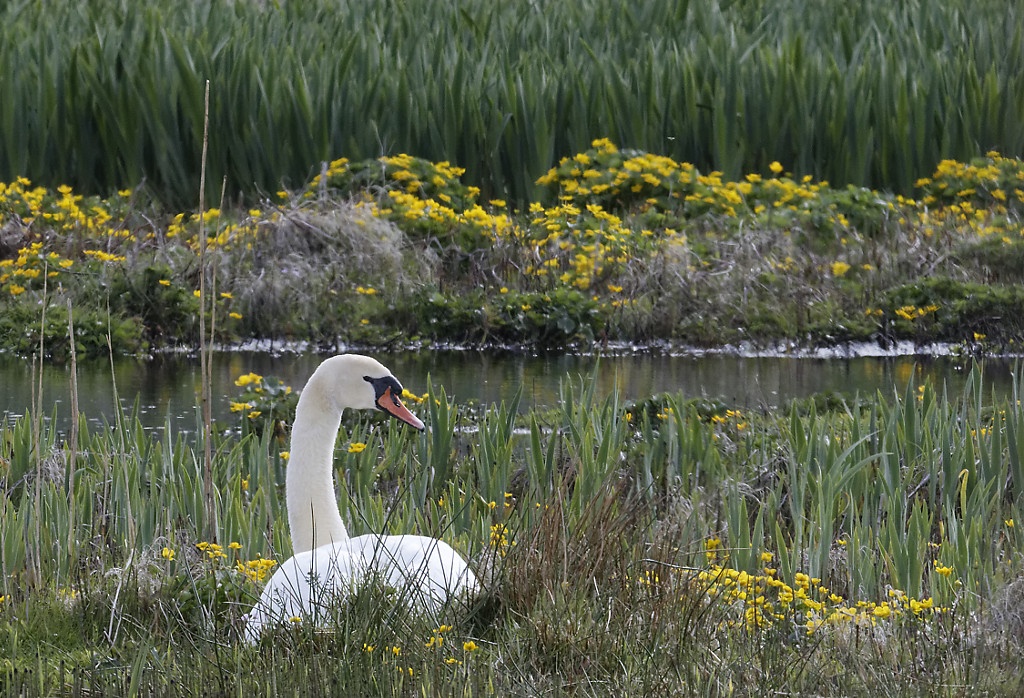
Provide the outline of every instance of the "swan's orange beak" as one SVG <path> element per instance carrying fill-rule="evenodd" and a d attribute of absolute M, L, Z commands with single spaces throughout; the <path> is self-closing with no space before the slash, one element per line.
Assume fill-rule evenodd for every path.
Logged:
<path fill-rule="evenodd" d="M 403 422 L 421 431 L 425 429 L 423 422 L 408 410 L 397 396 L 393 395 L 392 390 L 389 386 L 377 400 L 378 407 Z"/>

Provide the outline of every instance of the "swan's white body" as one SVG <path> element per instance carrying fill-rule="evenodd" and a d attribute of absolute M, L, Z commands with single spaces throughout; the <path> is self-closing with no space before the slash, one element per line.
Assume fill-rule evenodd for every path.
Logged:
<path fill-rule="evenodd" d="M 386 368 L 368 356 L 342 355 L 325 360 L 309 380 L 300 397 L 293 427 L 289 464 L 286 479 L 286 498 L 294 555 L 281 565 L 269 581 L 258 602 L 247 617 L 246 640 L 256 642 L 265 627 L 298 618 L 316 623 L 324 619 L 329 605 L 370 577 L 392 587 L 418 607 L 428 611 L 439 611 L 451 598 L 478 589 L 478 581 L 463 558 L 446 543 L 430 537 L 410 535 L 381 536 L 372 534 L 349 538 L 335 499 L 333 477 L 333 452 L 343 409 L 383 409 L 420 430 L 424 425 L 400 404 L 401 387 Z"/>

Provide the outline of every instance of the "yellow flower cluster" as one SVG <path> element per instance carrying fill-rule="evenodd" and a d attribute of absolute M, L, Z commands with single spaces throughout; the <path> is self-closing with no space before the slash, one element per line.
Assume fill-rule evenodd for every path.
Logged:
<path fill-rule="evenodd" d="M 84 250 L 83 254 L 88 257 L 92 258 L 104 263 L 117 262 L 122 262 L 126 261 L 126 257 L 122 255 L 117 255 L 98 250 Z"/>
<path fill-rule="evenodd" d="M 403 388 L 402 399 L 416 404 L 422 404 L 427 399 L 428 395 L 426 392 L 422 395 L 417 395 L 406 388 Z"/>
<path fill-rule="evenodd" d="M 253 582 L 263 582 L 272 568 L 277 564 L 275 560 L 260 558 L 253 560 L 245 561 L 237 560 L 235 570 L 244 575 Z"/>
<path fill-rule="evenodd" d="M 172 219 L 166 231 L 166 237 L 173 240 L 180 240 L 194 252 L 199 252 L 201 245 L 199 232 L 201 221 L 205 232 L 207 250 L 251 249 L 254 241 L 268 222 L 273 224 L 282 218 L 276 210 L 266 214 L 258 209 L 249 209 L 247 215 L 235 220 L 224 215 L 220 209 L 210 208 L 202 214 L 194 213 L 189 216 L 183 213 L 176 214 Z"/>
<path fill-rule="evenodd" d="M 485 239 L 493 241 L 504 235 L 509 234 L 514 228 L 511 218 L 505 213 L 490 213 L 478 204 L 473 204 L 460 211 L 446 201 L 447 195 L 439 194 L 440 201 L 433 198 L 426 198 L 411 191 L 392 190 L 388 191 L 389 205 L 383 206 L 375 202 L 370 204 L 370 211 L 375 216 L 388 219 L 398 223 L 415 224 L 429 230 L 433 226 L 440 230 L 469 229 Z"/>
<path fill-rule="evenodd" d="M 18 250 L 16 258 L 0 260 L 0 288 L 5 288 L 10 295 L 17 296 L 34 286 L 42 287 L 43 279 L 55 279 L 75 264 L 72 260 L 63 258 L 55 252 L 45 253 L 41 242 L 35 242 Z"/>
<path fill-rule="evenodd" d="M 741 627 L 749 631 L 765 631 L 780 623 L 793 623 L 803 628 L 809 636 L 823 627 L 849 624 L 873 627 L 883 620 L 906 616 L 927 617 L 949 610 L 935 605 L 932 598 L 914 599 L 899 590 L 890 590 L 888 600 L 880 603 L 869 601 L 849 602 L 822 585 L 821 580 L 800 572 L 796 573 L 792 585 L 778 578 L 776 569 L 765 567 L 762 574 L 753 574 L 720 565 L 714 564 L 697 574 L 698 589 L 710 599 L 736 609 L 742 616 L 742 620 L 728 620 L 725 624 Z"/>
<path fill-rule="evenodd" d="M 1024 219 L 1021 215 L 1024 211 L 1024 161 L 1016 158 L 1007 158 L 994 151 L 966 163 L 953 160 L 942 160 L 931 177 L 918 180 L 916 184 L 924 193 L 915 219 L 925 237 L 931 237 L 943 230 L 962 235 L 972 234 L 982 237 L 995 236 L 1007 243 L 1024 237 Z"/>
<path fill-rule="evenodd" d="M 250 373 L 241 375 L 237 378 L 234 384 L 239 387 L 246 387 L 252 385 L 254 390 L 259 393 L 263 377 L 260 375 L 250 372 Z"/>
<path fill-rule="evenodd" d="M 440 652 L 445 648 L 458 645 L 451 642 L 446 634 L 454 630 L 452 625 L 441 625 L 432 631 L 423 644 L 425 649 Z M 406 653 L 400 645 L 387 645 L 381 648 L 381 655 L 384 660 L 396 662 L 403 661 L 403 665 L 395 665 L 397 670 L 411 677 L 415 675 L 415 669 L 404 664 Z M 479 645 L 474 640 L 467 640 L 462 642 L 463 657 L 479 649 Z M 448 666 L 456 666 L 463 665 L 464 661 L 456 656 L 446 656 L 442 655 L 440 659 L 442 663 Z M 371 655 L 377 651 L 378 645 L 365 641 L 362 646 L 362 651 Z"/>
<path fill-rule="evenodd" d="M 349 160 L 346 158 L 340 158 L 330 162 L 325 170 L 326 180 L 319 174 L 314 177 L 310 182 L 308 195 L 312 195 L 312 191 L 318 189 L 332 180 L 344 175 L 348 173 L 348 166 Z M 278 192 L 280 197 L 284 199 L 288 198 L 288 192 Z"/>
<path fill-rule="evenodd" d="M 227 554 L 223 552 L 223 548 L 220 544 L 204 541 L 196 543 L 196 547 L 202 552 L 206 554 L 207 558 L 211 559 L 226 558 Z"/>
<path fill-rule="evenodd" d="M 620 270 L 642 247 L 649 249 L 653 246 L 647 243 L 655 234 L 646 228 L 637 233 L 624 225 L 620 217 L 607 211 L 599 204 L 591 203 L 582 208 L 573 203 L 564 203 L 547 209 L 535 204 L 530 208 L 533 213 L 531 235 L 527 240 L 525 252 L 528 261 L 523 273 L 538 277 L 554 276 L 562 285 L 571 285 L 583 290 L 588 289 L 604 277 Z M 672 229 L 662 230 L 662 237 L 671 237 L 675 234 Z"/>
<path fill-rule="evenodd" d="M 496 523 L 491 526 L 489 544 L 496 552 L 501 557 L 505 557 L 511 547 L 516 546 L 516 541 L 508 539 L 508 533 L 507 526 L 502 523 Z"/>
<path fill-rule="evenodd" d="M 0 183 L 0 222 L 8 213 L 18 216 L 21 223 L 30 227 L 37 223 L 65 234 L 79 232 L 111 234 L 105 227 L 113 218 L 117 202 L 128 198 L 132 192 L 119 192 L 117 199 L 113 202 L 92 198 L 86 201 L 82 195 L 75 195 L 68 185 L 59 185 L 55 193 L 43 187 L 32 187 L 28 178 L 20 177 L 10 184 Z M 115 237 L 131 237 L 122 231 L 113 233 Z"/>
<path fill-rule="evenodd" d="M 933 304 L 923 307 L 917 307 L 912 305 L 904 306 L 897 308 L 894 312 L 899 317 L 909 321 L 914 321 L 918 319 L 934 313 L 939 310 L 939 306 Z"/>

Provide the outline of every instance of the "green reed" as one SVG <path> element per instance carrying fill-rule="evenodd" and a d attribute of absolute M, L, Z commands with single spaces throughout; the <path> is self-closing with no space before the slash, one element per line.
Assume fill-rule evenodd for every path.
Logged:
<path fill-rule="evenodd" d="M 202 135 L 204 81 L 212 81 L 209 195 L 215 197 L 225 176 L 229 195 L 269 192 L 307 182 L 322 161 L 344 156 L 354 160 L 402 152 L 462 166 L 488 193 L 522 202 L 536 198 L 535 180 L 562 157 L 583 151 L 598 136 L 730 175 L 762 171 L 775 159 L 797 174 L 904 191 L 945 156 L 965 160 L 991 149 L 1018 156 L 1024 147 L 1020 124 L 1024 112 L 1024 31 L 1000 2 L 888 3 L 878 0 L 835 7 L 805 0 L 733 3 L 658 2 L 492 3 L 481 0 L 360 3 L 131 3 L 124 0 L 92 0 L 86 3 L 7 3 L 0 18 L 0 181 L 22 175 L 51 186 L 61 183 L 101 193 L 146 181 L 155 196 L 178 207 L 193 203 Z"/>
<path fill-rule="evenodd" d="M 255 651 L 236 644 L 240 618 L 260 590 L 232 567 L 260 556 L 281 560 L 290 554 L 282 488 L 286 463 L 272 429 L 213 434 L 214 520 L 206 520 L 201 438 L 166 431 L 154 440 L 130 411 L 103 429 L 80 423 L 75 488 L 69 492 L 64 437 L 47 421 L 39 425 L 39 463 L 34 462 L 33 416 L 0 426 L 0 543 L 3 583 L 0 613 L 11 621 L 0 633 L 0 654 L 22 670 L 40 659 L 39 693 L 56 690 L 58 675 L 122 691 L 133 680 L 157 692 L 165 680 L 198 687 L 207 679 L 252 682 L 332 676 L 351 685 L 386 685 L 388 695 L 455 681 L 467 690 L 516 690 L 532 675 L 550 683 L 567 671 L 587 673 L 589 690 L 613 684 L 623 694 L 639 694 L 654 687 L 725 692 L 729 681 L 754 680 L 742 667 L 759 667 L 780 686 L 827 694 L 875 690 L 891 656 L 933 656 L 949 665 L 931 677 L 909 678 L 905 690 L 940 677 L 975 682 L 960 642 L 989 633 L 987 616 L 1020 574 L 1019 403 L 989 396 L 982 372 L 975 367 L 961 395 L 930 384 L 857 399 L 836 410 L 814 408 L 743 414 L 676 394 L 624 405 L 615 394 L 599 398 L 593 378 L 563 382 L 559 406 L 520 413 L 518 395 L 502 406 L 463 407 L 433 387 L 418 410 L 429 426 L 425 434 L 374 418 L 346 416 L 336 455 L 340 507 L 353 532 L 414 532 L 443 537 L 470 557 L 487 587 L 471 613 L 456 617 L 446 654 L 425 641 L 445 620 L 405 618 L 387 593 L 358 595 L 337 610 L 340 633 L 324 635 L 297 625 Z M 884 604 L 890 588 L 947 609 L 933 619 L 911 616 L 877 631 L 863 626 L 865 674 L 850 668 L 838 676 L 827 652 L 851 651 L 842 630 L 808 637 L 801 616 L 773 629 L 738 628 L 735 602 L 708 595 L 712 541 L 721 541 L 719 562 L 734 574 L 760 575 L 768 565 L 790 582 L 803 572 L 847 600 Z M 114 673 L 97 673 L 75 658 L 109 651 L 125 660 Z M 196 546 L 204 530 L 215 531 L 223 556 Z M 73 511 L 77 557 L 62 556 Z M 695 675 L 664 674 L 676 662 L 701 667 Z M 308 657 L 309 675 L 296 678 L 294 656 Z M 461 646 L 468 640 L 486 648 L 486 661 Z M 347 658 L 332 670 L 320 662 L 333 654 Z"/>

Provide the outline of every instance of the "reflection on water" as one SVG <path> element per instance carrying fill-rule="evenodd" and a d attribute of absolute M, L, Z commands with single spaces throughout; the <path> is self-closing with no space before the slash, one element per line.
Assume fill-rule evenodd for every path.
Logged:
<path fill-rule="evenodd" d="M 908 382 L 946 384 L 952 395 L 962 389 L 970 363 L 952 358 L 905 357 L 832 359 L 743 357 L 728 355 L 681 356 L 645 355 L 604 357 L 551 355 L 533 356 L 509 352 L 419 351 L 376 355 L 414 393 L 426 392 L 428 379 L 459 401 L 475 400 L 487 404 L 507 400 L 522 385 L 522 407 L 550 406 L 558 402 L 560 381 L 595 376 L 599 394 L 609 394 L 616 386 L 624 399 L 636 399 L 663 392 L 681 392 L 688 397 L 704 396 L 749 409 L 778 407 L 793 398 L 823 392 L 872 394 L 879 390 L 888 395 L 905 390 Z M 137 401 L 145 425 L 160 428 L 169 420 L 175 430 L 194 431 L 201 379 L 198 359 L 179 355 L 163 355 L 151 360 L 121 359 L 113 362 L 80 363 L 78 381 L 81 411 L 95 423 L 115 422 L 118 403 L 125 409 Z M 56 410 L 60 424 L 66 424 L 70 410 L 70 369 L 65 366 L 43 366 L 42 376 L 34 375 L 31 362 L 0 355 L 0 418 L 10 420 L 30 409 L 41 381 L 41 400 L 36 398 L 47 416 Z M 233 425 L 239 418 L 228 411 L 228 400 L 240 391 L 232 384 L 239 375 L 249 372 L 277 376 L 298 390 L 323 357 L 313 354 L 274 355 L 255 352 L 226 352 L 214 354 L 212 364 L 215 419 Z M 1013 367 L 1012 360 L 989 359 L 984 362 L 986 382 L 1000 396 L 1009 394 Z"/>

